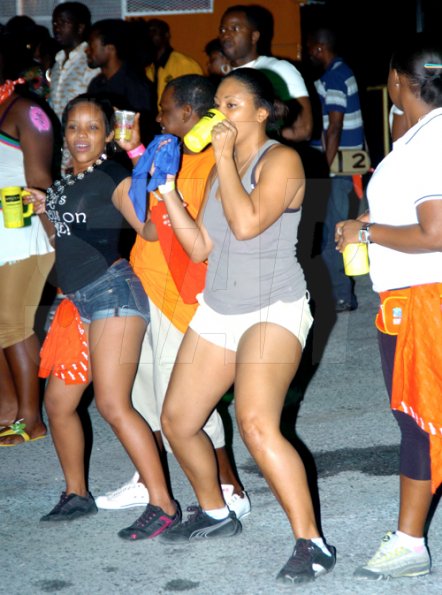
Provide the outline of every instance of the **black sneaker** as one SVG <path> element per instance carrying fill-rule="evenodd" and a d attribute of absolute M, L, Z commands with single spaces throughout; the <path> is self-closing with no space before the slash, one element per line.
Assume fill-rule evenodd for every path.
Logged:
<path fill-rule="evenodd" d="M 40 521 L 47 522 L 70 521 L 83 516 L 94 514 L 98 512 L 93 496 L 89 492 L 87 497 L 78 496 L 76 493 L 67 494 L 63 490 L 59 501 L 57 504 L 48 514 L 41 517 Z"/>
<path fill-rule="evenodd" d="M 119 531 L 118 536 L 124 539 L 133 541 L 143 539 L 151 539 L 169 530 L 173 527 L 181 522 L 182 516 L 181 509 L 179 503 L 175 501 L 177 509 L 175 515 L 171 516 L 166 513 L 161 508 L 148 503 L 145 510 L 142 514 L 132 525 Z"/>
<path fill-rule="evenodd" d="M 197 506 L 194 511 L 185 522 L 178 525 L 161 536 L 161 540 L 167 542 L 186 542 L 198 540 L 226 537 L 232 537 L 241 533 L 243 527 L 232 510 L 226 518 L 219 520 L 212 518 L 203 511 L 200 506 Z"/>
<path fill-rule="evenodd" d="M 278 581 L 290 584 L 307 582 L 313 580 L 319 576 L 328 572 L 334 568 L 336 561 L 336 547 L 327 545 L 331 555 L 324 554 L 323 550 L 310 540 L 304 539 L 297 539 L 292 555 L 276 577 Z"/>
<path fill-rule="evenodd" d="M 342 299 L 340 299 L 336 301 L 335 308 L 335 312 L 339 313 L 356 310 L 358 306 L 356 301 L 352 300 L 351 302 L 347 302 Z"/>

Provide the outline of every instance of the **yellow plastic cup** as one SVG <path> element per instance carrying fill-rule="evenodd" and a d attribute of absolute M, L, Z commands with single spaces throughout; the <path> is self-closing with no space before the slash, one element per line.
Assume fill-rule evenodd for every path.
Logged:
<path fill-rule="evenodd" d="M 3 214 L 3 218 L 4 226 L 11 229 L 24 227 L 28 219 L 33 213 L 33 207 L 32 203 L 23 204 L 23 197 L 30 194 L 29 192 L 25 191 L 19 186 L 11 186 L 0 189 L 0 197 Z"/>
<path fill-rule="evenodd" d="M 214 107 L 208 111 L 193 127 L 184 137 L 183 141 L 187 148 L 194 153 L 200 153 L 211 141 L 211 135 L 213 127 L 218 123 L 224 120 L 225 118 L 224 114 Z"/>
<path fill-rule="evenodd" d="M 353 243 L 346 246 L 343 252 L 344 270 L 346 275 L 351 276 L 363 275 L 369 273 L 369 264 L 367 244 L 363 243 Z"/>

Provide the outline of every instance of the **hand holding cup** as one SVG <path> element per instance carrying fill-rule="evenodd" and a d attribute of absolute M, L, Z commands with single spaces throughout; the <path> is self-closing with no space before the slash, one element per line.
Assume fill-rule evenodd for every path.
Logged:
<path fill-rule="evenodd" d="M 140 115 L 141 114 L 125 110 L 115 110 L 114 139 L 121 148 L 126 151 L 129 151 L 140 145 L 140 130 L 139 123 Z"/>

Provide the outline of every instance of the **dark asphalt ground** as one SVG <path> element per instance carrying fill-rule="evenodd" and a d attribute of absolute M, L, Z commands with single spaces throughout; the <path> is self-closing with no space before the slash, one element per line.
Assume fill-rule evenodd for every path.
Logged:
<path fill-rule="evenodd" d="M 287 521 L 234 429 L 233 449 L 240 475 L 252 501 L 252 514 L 243 521 L 243 533 L 235 539 L 183 546 L 170 546 L 157 541 L 129 543 L 117 538 L 118 530 L 130 524 L 142 509 L 113 512 L 102 511 L 90 518 L 49 527 L 39 524 L 39 518 L 54 506 L 63 487 L 62 475 L 50 438 L 22 446 L 0 449 L 0 533 L 1 553 L 0 592 L 15 595 L 58 593 L 65 595 L 137 594 L 242 595 L 268 595 L 292 591 L 320 594 L 442 594 L 442 516 L 437 509 L 429 533 L 429 544 L 435 568 L 430 576 L 376 583 L 355 582 L 352 577 L 353 569 L 373 555 L 385 531 L 395 529 L 398 505 L 398 454 L 399 432 L 389 411 L 382 378 L 373 322 L 377 301 L 366 275 L 357 280 L 358 310 L 338 315 L 318 368 L 308 384 L 299 409 L 295 404 L 296 386 L 289 397 L 285 425 L 293 437 L 296 416 L 296 433 L 305 446 L 303 451 L 320 499 L 320 517 L 326 539 L 337 547 L 338 560 L 334 571 L 310 585 L 294 588 L 279 587 L 274 578 L 291 553 L 293 541 Z M 125 452 L 98 415 L 93 402 L 88 408 L 94 431 L 90 471 L 90 489 L 96 495 L 117 487 L 130 478 L 133 470 Z M 191 488 L 172 456 L 170 466 L 175 496 L 184 507 L 194 501 Z M 226 409 L 231 417 L 235 415 L 231 405 Z"/>

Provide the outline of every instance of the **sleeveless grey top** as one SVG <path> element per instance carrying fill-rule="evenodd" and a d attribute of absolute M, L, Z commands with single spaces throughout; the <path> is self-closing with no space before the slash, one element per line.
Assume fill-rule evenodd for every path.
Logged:
<path fill-rule="evenodd" d="M 297 231 L 301 214 L 301 209 L 288 209 L 269 227 L 257 236 L 249 240 L 237 240 L 231 230 L 224 215 L 221 201 L 215 197 L 219 184 L 217 178 L 212 185 L 203 216 L 203 222 L 213 243 L 213 248 L 209 256 L 204 298 L 209 307 L 222 314 L 240 314 L 255 311 L 278 301 L 295 301 L 305 295 L 306 289 L 305 277 L 296 256 Z M 255 183 L 254 175 L 257 164 L 263 155 L 276 141 L 268 140 L 260 149 L 242 178 L 242 184 L 247 194 L 253 190 Z"/>

